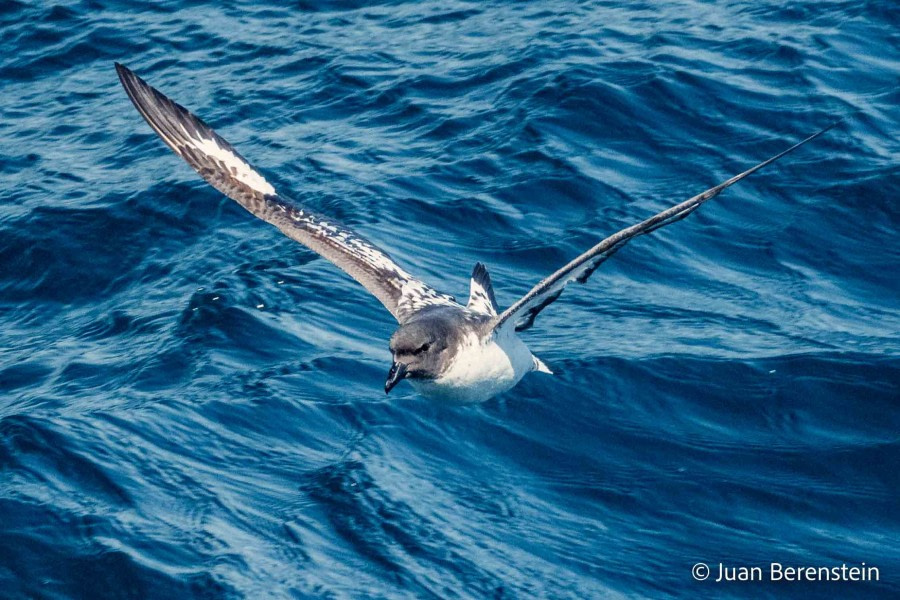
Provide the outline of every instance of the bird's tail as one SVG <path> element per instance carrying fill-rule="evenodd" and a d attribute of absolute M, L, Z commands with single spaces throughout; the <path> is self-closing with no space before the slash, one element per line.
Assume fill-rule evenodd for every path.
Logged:
<path fill-rule="evenodd" d="M 538 358 L 536 356 L 532 355 L 533 362 L 532 371 L 535 371 L 552 375 L 553 371 L 542 361 Z"/>

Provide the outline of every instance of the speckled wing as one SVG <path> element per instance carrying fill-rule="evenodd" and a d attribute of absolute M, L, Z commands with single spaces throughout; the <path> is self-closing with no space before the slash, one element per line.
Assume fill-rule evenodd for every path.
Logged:
<path fill-rule="evenodd" d="M 474 267 L 470 282 L 470 294 L 467 307 L 470 311 L 490 316 L 496 316 L 498 313 L 496 300 L 490 276 L 486 267 L 482 263 L 478 262 Z"/>
<path fill-rule="evenodd" d="M 706 201 L 711 199 L 727 188 L 826 132 L 839 123 L 834 123 L 782 152 L 735 176 L 689 199 L 637 224 L 622 230 L 605 239 L 539 283 L 524 296 L 500 315 L 493 323 L 494 329 L 510 324 L 514 325 L 516 331 L 522 331 L 531 327 L 537 315 L 560 296 L 567 284 L 574 281 L 584 283 L 602 263 L 632 239 L 640 235 L 651 233 L 657 229 L 686 217 Z"/>
<path fill-rule="evenodd" d="M 385 253 L 366 240 L 332 220 L 306 210 L 283 196 L 226 141 L 201 120 L 145 82 L 126 67 L 116 63 L 116 69 L 122 84 L 138 111 L 168 146 L 215 188 L 236 201 L 254 215 L 278 228 L 289 237 L 305 245 L 333 263 L 365 287 L 401 322 L 419 309 L 432 304 L 456 304 L 452 297 L 439 293 L 406 272 Z"/>

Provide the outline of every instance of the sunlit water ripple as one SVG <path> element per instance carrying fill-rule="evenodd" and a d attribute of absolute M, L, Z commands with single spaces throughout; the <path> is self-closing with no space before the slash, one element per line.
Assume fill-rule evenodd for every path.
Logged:
<path fill-rule="evenodd" d="M 6 0 L 0 4 L 0 173 L 0 596 L 9 598 L 530 597 L 900 596 L 900 332 L 898 115 L 900 102 L 900 18 L 894 2 L 550 2 L 286 3 L 258 1 L 130 3 L 90 0 L 59 3 Z M 420 400 L 405 383 L 384 397 L 391 317 L 353 281 L 208 187 L 159 141 L 128 103 L 111 66 L 121 61 L 214 125 L 287 194 L 364 232 L 428 282 L 463 297 L 475 261 L 489 264 L 503 306 L 602 237 L 736 173 L 842 116 L 839 128 L 730 191 L 684 222 L 635 242 L 546 311 L 525 339 L 557 375 L 528 377 L 514 390 L 481 406 L 450 409 Z M 861 584 L 694 583 L 690 567 L 700 561 L 731 566 L 869 564 L 880 567 L 881 582 Z"/>

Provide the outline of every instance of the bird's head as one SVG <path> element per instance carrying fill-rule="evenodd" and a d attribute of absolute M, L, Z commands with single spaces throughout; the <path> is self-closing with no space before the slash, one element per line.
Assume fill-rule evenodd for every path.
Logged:
<path fill-rule="evenodd" d="M 393 360 L 385 385 L 385 390 L 388 394 L 402 379 L 434 379 L 439 376 L 445 365 L 448 350 L 452 345 L 453 329 L 442 319 L 421 318 L 401 325 L 390 338 L 390 348 Z"/>

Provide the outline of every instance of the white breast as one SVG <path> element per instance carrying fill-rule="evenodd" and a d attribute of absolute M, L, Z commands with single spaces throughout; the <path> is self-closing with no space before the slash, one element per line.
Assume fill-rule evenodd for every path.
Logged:
<path fill-rule="evenodd" d="M 532 370 L 534 364 L 532 354 L 521 340 L 512 332 L 492 336 L 482 342 L 475 333 L 467 337 L 455 356 L 453 361 L 441 377 L 433 380 L 420 380 L 410 379 L 410 383 L 422 394 L 437 400 L 459 403 L 482 402 L 515 386 L 525 374 Z"/>

